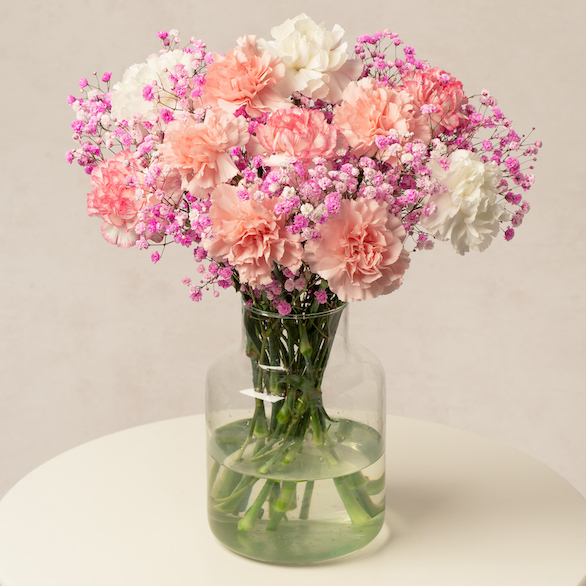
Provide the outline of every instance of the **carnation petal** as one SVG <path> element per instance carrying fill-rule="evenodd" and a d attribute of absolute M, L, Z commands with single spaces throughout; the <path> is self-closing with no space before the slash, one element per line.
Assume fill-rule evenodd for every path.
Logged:
<path fill-rule="evenodd" d="M 104 222 L 101 227 L 101 232 L 105 240 L 106 240 L 110 243 L 122 248 L 127 248 L 133 246 L 139 238 L 134 230 L 128 230 L 123 227 L 118 227 Z"/>

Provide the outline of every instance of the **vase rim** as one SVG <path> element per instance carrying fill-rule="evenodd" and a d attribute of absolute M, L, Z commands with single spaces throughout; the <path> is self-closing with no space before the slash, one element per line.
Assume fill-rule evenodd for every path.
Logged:
<path fill-rule="evenodd" d="M 253 307 L 247 307 L 244 301 L 242 305 L 244 311 L 247 311 L 255 315 L 271 319 L 292 320 L 314 319 L 333 315 L 344 310 L 348 304 L 346 301 L 339 306 L 334 308 L 311 313 L 303 313 L 297 314 L 291 313 L 286 315 L 282 315 L 277 312 L 272 312 L 263 310 Z"/>

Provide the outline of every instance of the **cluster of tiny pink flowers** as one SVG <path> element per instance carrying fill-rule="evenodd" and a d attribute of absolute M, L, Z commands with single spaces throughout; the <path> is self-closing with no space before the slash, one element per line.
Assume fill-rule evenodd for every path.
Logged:
<path fill-rule="evenodd" d="M 202 261 L 206 258 L 205 251 L 198 257 L 197 248 L 194 256 L 199 262 L 196 267 L 196 271 L 201 275 L 199 282 L 195 285 L 191 278 L 187 277 L 182 280 L 183 284 L 189 288 L 190 298 L 194 301 L 201 301 L 203 297 L 203 291 L 212 291 L 213 297 L 218 297 L 220 293 L 218 289 L 228 289 L 234 285 L 232 278 L 234 274 L 234 268 L 224 263 L 220 263 L 212 261 L 205 265 Z"/>
<path fill-rule="evenodd" d="M 79 85 L 81 97 L 69 95 L 66 100 L 76 114 L 76 120 L 71 124 L 73 141 L 80 143 L 80 148 L 71 150 L 66 153 L 66 160 L 70 163 L 77 161 L 89 175 L 95 166 L 102 160 L 102 148 L 112 149 L 115 142 L 121 147 L 131 145 L 132 139 L 125 133 L 120 131 L 115 134 L 110 131 L 111 122 L 110 113 L 111 109 L 109 87 L 111 73 L 105 73 L 101 78 L 101 82 L 107 84 L 104 90 L 100 84 L 100 78 L 94 73 L 97 85 L 91 86 L 86 78 L 80 79 Z M 123 144 L 122 139 L 124 135 L 124 141 L 127 145 Z"/>
<path fill-rule="evenodd" d="M 275 273 L 271 283 L 267 285 L 262 285 L 254 288 L 247 285 L 242 285 L 240 290 L 243 296 L 244 303 L 247 307 L 260 306 L 266 311 L 278 313 L 283 316 L 289 315 L 294 309 L 298 313 L 314 312 L 326 310 L 336 306 L 336 298 L 327 287 L 327 282 L 315 275 L 305 267 L 296 274 L 286 268 Z"/>
<path fill-rule="evenodd" d="M 241 199 L 249 199 L 252 185 L 256 185 L 258 190 L 253 197 L 257 199 L 267 197 L 275 198 L 275 214 L 288 216 L 287 230 L 293 234 L 299 234 L 304 241 L 319 238 L 319 227 L 339 212 L 341 199 L 373 199 L 388 204 L 390 212 L 402 219 L 408 234 L 420 233 L 416 223 L 425 206 L 424 201 L 433 191 L 434 187 L 428 176 L 430 172 L 426 165 L 430 157 L 424 144 L 416 142 L 400 146 L 397 150 L 401 156 L 401 162 L 394 166 L 369 157 L 356 157 L 351 154 L 331 163 L 319 158 L 312 160 L 309 164 L 292 160 L 286 165 L 260 176 L 255 161 L 248 161 L 249 166 L 255 168 L 241 169 L 242 178 L 238 194 Z M 245 153 L 239 152 L 234 154 L 241 167 L 246 160 Z M 387 137 L 386 141 L 381 140 L 381 150 L 393 144 L 393 137 Z"/>
<path fill-rule="evenodd" d="M 363 61 L 363 70 L 362 77 L 374 77 L 382 83 L 394 85 L 400 80 L 402 74 L 414 70 L 424 71 L 429 69 L 429 63 L 415 58 L 415 48 L 407 46 L 403 47 L 403 55 L 399 56 L 397 49 L 404 43 L 397 34 L 387 30 L 377 32 L 373 35 L 363 35 L 358 38 L 354 48 L 355 55 Z M 386 54 L 392 47 L 394 53 L 391 58 Z"/>

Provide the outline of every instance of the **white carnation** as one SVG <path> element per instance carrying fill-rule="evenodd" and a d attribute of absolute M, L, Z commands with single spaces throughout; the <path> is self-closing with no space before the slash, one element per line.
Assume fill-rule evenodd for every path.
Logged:
<path fill-rule="evenodd" d="M 450 166 L 448 170 L 444 170 L 437 163 L 432 163 L 434 179 L 440 184 L 440 190 L 430 198 L 429 203 L 436 205 L 436 211 L 428 217 L 422 216 L 421 225 L 439 240 L 450 241 L 457 252 L 463 254 L 471 250 L 482 251 L 486 249 L 499 231 L 499 222 L 507 219 L 507 213 L 498 201 L 499 193 L 497 189 L 500 181 L 500 172 L 496 164 L 492 162 L 484 163 L 479 155 L 466 150 L 456 150 L 449 157 Z"/>
<path fill-rule="evenodd" d="M 183 64 L 191 74 L 193 56 L 180 50 L 176 50 L 159 54 L 153 54 L 148 58 L 146 63 L 132 65 L 125 72 L 121 81 L 113 87 L 111 99 L 112 109 L 112 115 L 118 120 L 123 120 L 131 121 L 135 116 L 144 117 L 156 111 L 158 104 L 156 99 L 149 102 L 143 98 L 143 88 L 147 85 L 151 85 L 155 80 L 159 89 L 170 90 L 170 82 L 166 71 L 172 71 L 177 64 Z M 174 100 L 166 104 L 163 91 L 162 97 L 163 105 L 174 105 Z"/>
<path fill-rule="evenodd" d="M 287 98 L 294 90 L 310 98 L 324 100 L 334 103 L 341 100 L 343 91 L 350 81 L 357 80 L 362 70 L 362 63 L 358 60 L 348 60 L 347 43 L 339 44 L 345 32 L 339 25 L 335 25 L 332 31 L 327 31 L 323 24 L 318 25 L 304 13 L 270 30 L 275 41 L 258 40 L 258 46 L 281 58 L 286 66 L 286 77 L 274 88 Z"/>

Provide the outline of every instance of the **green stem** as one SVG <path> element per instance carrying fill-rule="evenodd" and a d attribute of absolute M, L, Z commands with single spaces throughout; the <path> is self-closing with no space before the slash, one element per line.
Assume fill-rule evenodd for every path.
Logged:
<path fill-rule="evenodd" d="M 303 520 L 307 520 L 309 515 L 309 511 L 314 485 L 314 481 L 307 481 L 306 484 L 303 497 L 299 518 Z"/>
<path fill-rule="evenodd" d="M 281 450 L 278 450 L 270 459 L 261 466 L 258 468 L 259 473 L 264 474 L 268 474 L 268 473 L 272 466 L 275 462 L 281 455 L 282 454 Z"/>
<path fill-rule="evenodd" d="M 360 487 L 352 491 L 357 501 L 362 508 L 367 512 L 370 517 L 375 517 L 384 510 L 384 505 L 378 505 L 373 502 L 371 498 L 367 492 L 366 487 Z"/>
<path fill-rule="evenodd" d="M 220 468 L 220 464 L 216 461 L 214 459 L 210 472 L 208 480 L 208 494 L 211 494 L 211 490 L 216 478 Z"/>
<path fill-rule="evenodd" d="M 230 496 L 238 485 L 242 478 L 242 474 L 235 472 L 228 468 L 224 468 L 221 473 L 217 476 L 211 491 L 211 495 L 214 502 L 216 501 Z"/>
<path fill-rule="evenodd" d="M 384 510 L 384 506 L 375 504 L 370 497 L 368 490 L 369 479 L 361 472 L 357 472 L 344 477 L 347 485 L 354 495 L 356 500 L 365 511 L 372 517 L 377 515 Z"/>
<path fill-rule="evenodd" d="M 367 483 L 366 488 L 368 495 L 374 495 L 381 493 L 385 488 L 385 477 L 384 472 L 378 479 L 372 480 Z"/>
<path fill-rule="evenodd" d="M 256 456 L 265 446 L 265 441 L 264 437 L 260 437 L 255 443 L 253 451 L 253 455 L 252 457 Z"/>
<path fill-rule="evenodd" d="M 294 463 L 311 433 L 311 443 L 318 448 L 327 464 L 335 468 L 339 463 L 329 431 L 330 418 L 324 409 L 321 385 L 343 311 L 341 307 L 332 314 L 312 315 L 302 313 L 297 320 L 244 311 L 244 324 L 247 336 L 247 352 L 252 364 L 255 391 L 276 395 L 284 400 L 270 404 L 257 400 L 247 436 L 236 452 L 237 459 L 245 459 L 254 465 L 260 474 L 269 475 L 275 466 L 281 472 Z M 286 516 L 287 511 L 297 507 L 296 482 L 267 480 L 251 506 L 247 509 L 238 525 L 239 531 L 248 531 L 263 513 L 262 508 L 268 499 L 270 512 L 267 530 L 274 531 Z M 370 486 L 364 476 L 333 479 L 353 524 L 366 523 L 376 511 L 376 506 L 368 495 Z M 221 478 L 216 479 L 214 487 L 223 500 L 216 502 L 217 506 L 239 512 L 247 503 L 254 483 L 241 475 L 234 478 L 228 477 L 225 483 Z M 299 519 L 308 519 L 315 481 L 306 481 Z M 254 306 L 262 311 L 271 311 L 266 302 L 252 298 Z M 255 441 L 252 455 L 248 446 Z M 327 288 L 327 283 L 322 280 L 321 289 Z M 319 309 L 312 299 L 314 312 Z M 306 304 L 304 311 L 309 310 L 310 303 Z"/>
<path fill-rule="evenodd" d="M 353 489 L 357 489 L 364 486 L 368 483 L 368 480 L 361 471 L 345 476 L 344 478 L 349 488 Z"/>
<path fill-rule="evenodd" d="M 256 461 L 261 459 L 276 451 L 280 454 L 290 442 L 289 437 L 295 429 L 298 422 L 298 420 L 292 420 L 289 424 L 286 432 L 282 438 L 279 437 L 280 433 L 287 425 L 279 423 L 277 426 L 279 433 L 275 431 L 273 439 L 270 441 L 249 460 Z"/>
<path fill-rule="evenodd" d="M 246 439 L 240 449 L 236 458 L 237 461 L 241 460 L 244 452 L 252 440 L 254 436 L 256 426 L 261 410 L 264 415 L 264 405 L 262 399 L 255 399 L 255 409 L 250 425 L 249 432 Z"/>
<path fill-rule="evenodd" d="M 247 509 L 251 493 L 254 485 L 258 479 L 256 479 L 255 482 L 251 482 L 247 489 L 238 503 L 233 512 L 233 514 L 237 515 L 243 512 Z"/>
<path fill-rule="evenodd" d="M 352 491 L 350 490 L 343 477 L 333 478 L 339 494 L 353 525 L 360 525 L 366 523 L 371 520 L 371 516 L 361 507 Z"/>
<path fill-rule="evenodd" d="M 270 521 L 275 513 L 274 505 L 279 496 L 280 490 L 280 482 L 276 482 L 272 487 L 272 489 L 268 498 L 269 506 L 269 510 L 268 515 Z"/>
<path fill-rule="evenodd" d="M 252 529 L 262 506 L 266 500 L 272 487 L 277 482 L 273 480 L 267 480 L 256 499 L 238 523 L 238 531 L 248 531 Z"/>
<path fill-rule="evenodd" d="M 275 531 L 281 521 L 285 517 L 286 512 L 296 508 L 296 482 L 292 481 L 283 481 L 281 491 L 273 506 L 273 514 L 266 529 L 268 531 Z"/>
<path fill-rule="evenodd" d="M 286 437 L 281 445 L 275 447 L 270 451 L 262 455 L 265 457 L 272 452 L 273 456 L 258 469 L 261 474 L 267 474 L 272 466 L 279 458 L 283 456 L 282 464 L 288 464 L 287 457 L 290 450 L 296 451 L 291 456 L 291 463 L 295 458 L 295 454 L 302 446 L 302 440 L 296 439 L 290 440 Z M 258 459 L 256 456 L 250 460 Z"/>
<path fill-rule="evenodd" d="M 234 490 L 229 496 L 220 499 L 216 499 L 213 505 L 215 509 L 221 512 L 228 513 L 235 512 L 241 502 L 243 497 L 247 492 L 250 494 L 251 489 L 258 479 L 245 476 Z"/>
<path fill-rule="evenodd" d="M 339 463 L 339 459 L 333 449 L 334 448 L 327 448 L 323 446 L 317 446 L 320 451 L 324 457 L 329 466 L 335 467 Z"/>
<path fill-rule="evenodd" d="M 293 440 L 292 445 L 289 447 L 281 460 L 281 464 L 284 466 L 291 464 L 295 459 L 302 448 L 303 444 L 303 437 L 300 437 Z"/>
<path fill-rule="evenodd" d="M 318 409 L 313 401 L 310 406 L 311 419 L 312 431 L 312 441 L 313 445 L 318 446 L 322 446 L 325 440 L 325 436 L 321 420 L 319 416 Z"/>

